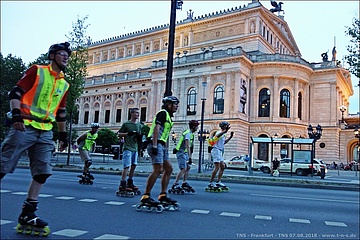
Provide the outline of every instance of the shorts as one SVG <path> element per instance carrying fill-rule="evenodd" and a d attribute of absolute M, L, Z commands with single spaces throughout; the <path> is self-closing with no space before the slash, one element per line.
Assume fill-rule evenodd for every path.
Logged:
<path fill-rule="evenodd" d="M 211 156 L 214 163 L 219 163 L 223 161 L 224 161 L 223 155 L 223 151 L 217 148 L 213 148 L 211 151 Z"/>
<path fill-rule="evenodd" d="M 91 159 L 90 154 L 88 150 L 86 150 L 79 148 L 79 155 L 81 159 L 83 162 L 86 161 L 91 161 Z"/>
<path fill-rule="evenodd" d="M 170 159 L 169 158 L 168 148 L 166 148 L 166 146 L 160 143 L 157 144 L 158 154 L 156 155 L 152 155 L 151 152 L 152 146 L 153 146 L 151 142 L 149 145 L 148 143 L 147 149 L 148 153 L 151 158 L 152 162 L 152 164 L 161 164 L 165 163 L 163 162 Z"/>
<path fill-rule="evenodd" d="M 32 176 L 43 174 L 52 174 L 52 168 L 50 164 L 51 159 L 52 155 L 52 151 L 54 147 L 53 136 L 53 132 L 51 131 L 38 130 L 30 126 L 26 126 L 25 132 L 18 131 L 13 128 L 10 128 L 9 132 L 1 146 L 0 155 L 1 173 L 13 173 L 16 167 L 19 160 L 22 156 L 25 151 L 28 150 L 28 155 L 30 162 L 30 170 Z"/>
<path fill-rule="evenodd" d="M 132 165 L 136 165 L 139 163 L 137 162 L 138 156 L 138 152 L 133 152 L 129 150 L 124 150 L 122 157 L 123 164 L 123 168 L 127 168 L 131 166 Z"/>
<path fill-rule="evenodd" d="M 189 159 L 189 158 L 188 154 L 182 151 L 180 151 L 176 153 L 176 156 L 178 161 L 178 165 L 180 170 L 182 169 L 186 169 L 184 168 L 187 167 L 187 162 Z"/>

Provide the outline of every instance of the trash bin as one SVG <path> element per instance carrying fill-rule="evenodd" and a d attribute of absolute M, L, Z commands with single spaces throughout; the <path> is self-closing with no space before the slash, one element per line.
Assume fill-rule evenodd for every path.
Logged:
<path fill-rule="evenodd" d="M 325 177 L 325 168 L 323 167 L 320 168 L 320 173 L 321 179 L 324 179 Z"/>

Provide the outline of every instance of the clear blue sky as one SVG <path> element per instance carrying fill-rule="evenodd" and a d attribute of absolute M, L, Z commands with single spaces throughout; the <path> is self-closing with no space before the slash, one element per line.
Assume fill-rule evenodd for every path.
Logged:
<path fill-rule="evenodd" d="M 15 1 L 1 0 L 1 51 L 4 56 L 11 54 L 22 58 L 25 63 L 29 63 L 47 51 L 49 46 L 54 43 L 66 41 L 66 36 L 72 29 L 72 23 L 76 21 L 78 16 L 82 18 L 88 15 L 87 23 L 90 24 L 87 33 L 93 41 L 96 41 L 131 32 L 169 23 L 171 0 L 155 1 L 48 1 Z M 346 26 L 351 26 L 353 17 L 359 17 L 359 4 L 358 0 L 344 1 L 291 1 L 281 0 L 284 4 L 282 5 L 285 12 L 285 17 L 304 59 L 310 62 L 321 62 L 320 54 L 329 50 L 329 55 L 331 59 L 331 51 L 334 45 L 334 37 L 336 38 L 337 56 L 338 60 L 342 61 L 343 56 L 348 54 L 346 47 L 349 43 L 350 38 L 345 35 Z M 189 9 L 193 9 L 194 17 L 238 6 L 246 5 L 252 1 L 203 1 L 183 0 L 183 11 L 177 10 L 177 20 L 185 19 Z M 350 99 L 349 113 L 358 113 L 359 106 L 358 99 L 358 88 L 354 87 L 354 95 Z M 268 9 L 272 8 L 269 0 L 261 0 L 261 4 Z M 353 86 L 357 85 L 358 80 L 352 75 Z"/>

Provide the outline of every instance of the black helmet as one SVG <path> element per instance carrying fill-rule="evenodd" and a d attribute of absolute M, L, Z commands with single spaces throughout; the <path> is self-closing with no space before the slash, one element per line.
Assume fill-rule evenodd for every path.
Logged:
<path fill-rule="evenodd" d="M 199 126 L 199 122 L 196 120 L 191 120 L 190 119 L 189 124 L 190 129 L 191 127 L 195 127 Z"/>
<path fill-rule="evenodd" d="M 164 104 L 170 102 L 170 103 L 174 103 L 178 104 L 179 102 L 178 98 L 174 96 L 167 96 L 163 98 L 162 103 Z"/>
<path fill-rule="evenodd" d="M 222 122 L 220 122 L 219 125 L 220 128 L 225 128 L 229 126 L 230 124 L 228 122 L 224 121 Z"/>
<path fill-rule="evenodd" d="M 50 54 L 55 53 L 61 50 L 65 50 L 68 53 L 69 57 L 71 53 L 70 44 L 71 43 L 65 42 L 64 43 L 60 43 L 51 45 L 48 52 L 48 58 L 50 61 Z"/>
<path fill-rule="evenodd" d="M 98 123 L 91 123 L 91 128 L 99 128 L 100 126 L 100 124 Z"/>

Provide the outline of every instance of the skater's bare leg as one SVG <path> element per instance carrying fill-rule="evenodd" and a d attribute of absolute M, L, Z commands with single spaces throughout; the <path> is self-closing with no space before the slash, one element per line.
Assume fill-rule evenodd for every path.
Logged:
<path fill-rule="evenodd" d="M 175 183 L 179 183 L 177 182 L 184 176 L 185 170 L 186 169 L 181 169 L 177 175 L 175 181 Z"/>
<path fill-rule="evenodd" d="M 225 167 L 225 166 L 224 162 L 220 162 L 220 168 L 218 176 L 218 181 L 221 181 L 221 177 L 222 178 Z"/>
<path fill-rule="evenodd" d="M 186 182 L 187 180 L 187 178 L 189 174 L 190 167 L 188 166 L 187 165 L 187 169 L 183 169 L 186 171 L 184 171 L 183 182 Z"/>
<path fill-rule="evenodd" d="M 165 160 L 163 164 L 164 171 L 163 174 L 161 181 L 161 192 L 166 192 L 167 190 L 167 189 L 171 174 L 173 170 L 171 162 L 169 160 Z"/>
<path fill-rule="evenodd" d="M 150 194 L 153 187 L 158 177 L 161 173 L 163 165 L 161 164 L 153 164 L 153 170 L 149 176 L 147 180 L 146 186 L 144 194 Z"/>
<path fill-rule="evenodd" d="M 213 173 L 212 171 L 210 182 L 213 182 L 218 171 L 220 167 L 220 165 L 217 161 L 216 163 L 215 161 L 214 166 L 215 164 L 214 168 Z"/>
<path fill-rule="evenodd" d="M 122 180 L 125 181 L 126 179 L 126 178 L 128 171 L 129 167 L 127 167 L 123 169 L 122 174 Z"/>
<path fill-rule="evenodd" d="M 33 200 L 37 200 L 41 190 L 43 184 L 41 184 L 37 182 L 34 180 L 32 180 L 29 186 L 28 193 L 28 198 Z"/>
<path fill-rule="evenodd" d="M 129 173 L 129 178 L 133 179 L 131 178 L 133 178 L 136 167 L 136 165 L 132 164 L 134 165 L 131 165 Z"/>

